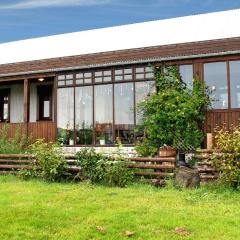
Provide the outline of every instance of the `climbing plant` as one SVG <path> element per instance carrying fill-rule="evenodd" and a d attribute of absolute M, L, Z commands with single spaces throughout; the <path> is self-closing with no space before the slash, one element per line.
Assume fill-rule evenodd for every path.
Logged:
<path fill-rule="evenodd" d="M 200 146 L 203 139 L 202 125 L 205 119 L 206 110 L 210 107 L 211 100 L 209 97 L 209 90 L 204 84 L 204 83 L 196 79 L 193 80 L 193 89 L 188 89 L 182 80 L 177 67 L 173 66 L 171 67 L 163 67 L 155 68 L 156 91 L 139 103 L 137 108 L 143 117 L 143 121 L 136 131 L 140 129 L 144 130 L 144 139 L 138 143 L 136 149 L 140 155 L 152 155 L 156 154 L 160 146 L 169 145 L 182 150 L 187 151 Z"/>

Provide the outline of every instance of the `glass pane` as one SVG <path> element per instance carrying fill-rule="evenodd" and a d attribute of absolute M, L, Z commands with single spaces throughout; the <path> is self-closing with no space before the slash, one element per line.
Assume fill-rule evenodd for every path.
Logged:
<path fill-rule="evenodd" d="M 49 118 L 50 116 L 50 101 L 48 100 L 44 100 L 44 105 L 43 103 L 44 107 L 43 105 L 44 109 L 43 116 L 45 118 Z"/>
<path fill-rule="evenodd" d="M 146 79 L 153 79 L 154 77 L 154 73 L 146 73 Z"/>
<path fill-rule="evenodd" d="M 114 93 L 115 115 L 115 123 L 116 139 L 120 140 L 122 143 L 127 144 L 133 143 L 134 139 L 134 135 L 133 131 L 134 125 L 134 110 L 133 87 L 133 83 L 124 83 L 122 84 L 115 84 L 114 87 L 115 91 Z"/>
<path fill-rule="evenodd" d="M 58 80 L 65 80 L 65 75 L 59 75 L 58 78 Z"/>
<path fill-rule="evenodd" d="M 84 77 L 87 78 L 91 78 L 92 77 L 92 73 L 90 72 L 86 73 L 84 73 Z"/>
<path fill-rule="evenodd" d="M 98 71 L 100 72 L 95 72 L 95 76 L 98 77 L 103 75 L 102 71 Z"/>
<path fill-rule="evenodd" d="M 124 69 L 124 74 L 132 74 L 132 68 L 127 68 L 129 69 Z"/>
<path fill-rule="evenodd" d="M 145 70 L 147 72 L 154 72 L 153 67 L 146 67 Z"/>
<path fill-rule="evenodd" d="M 104 75 L 107 76 L 111 76 L 111 71 L 104 71 Z"/>
<path fill-rule="evenodd" d="M 121 75 L 119 76 L 115 76 L 115 80 L 118 81 L 119 81 L 123 80 L 123 76 Z"/>
<path fill-rule="evenodd" d="M 193 66 L 191 65 L 180 65 L 179 69 L 181 77 L 183 81 L 187 86 L 187 88 L 192 89 L 193 87 Z"/>
<path fill-rule="evenodd" d="M 92 83 L 92 79 L 90 78 L 85 78 L 84 81 L 85 84 L 88 84 Z"/>
<path fill-rule="evenodd" d="M 96 83 L 98 83 L 102 82 L 102 77 L 96 77 L 95 80 Z"/>
<path fill-rule="evenodd" d="M 95 118 L 95 123 L 96 143 L 99 144 L 104 145 L 113 143 L 112 134 L 113 112 L 112 91 L 112 86 L 113 85 L 110 84 L 106 85 L 101 85 L 95 86 L 94 91 L 94 98 L 95 104 L 94 108 Z"/>
<path fill-rule="evenodd" d="M 234 108 L 240 108 L 240 61 L 234 61 L 230 62 L 230 80 L 231 98 L 231 107 Z"/>
<path fill-rule="evenodd" d="M 154 91 L 154 81 L 149 81 L 147 82 L 139 82 L 135 83 L 135 89 L 136 105 L 146 98 L 148 95 Z M 136 114 L 136 123 L 137 125 L 142 123 L 142 113 L 138 111 Z"/>
<path fill-rule="evenodd" d="M 68 74 L 70 75 L 66 75 L 66 79 L 69 80 L 73 79 L 73 74 Z"/>
<path fill-rule="evenodd" d="M 74 112 L 74 89 L 72 88 L 59 88 L 57 94 L 57 98 L 58 96 L 57 103 L 57 117 L 58 137 L 58 141 L 62 144 L 68 145 L 72 145 L 75 143 L 73 142 L 74 136 L 74 116 L 73 118 Z"/>
<path fill-rule="evenodd" d="M 107 81 L 111 81 L 112 79 L 112 77 L 110 75 L 109 77 L 105 77 L 102 79 L 106 82 Z"/>
<path fill-rule="evenodd" d="M 136 79 L 144 79 L 144 74 L 136 74 Z"/>
<path fill-rule="evenodd" d="M 83 77 L 83 73 L 79 73 L 77 74 L 76 75 L 77 80 L 78 79 L 82 79 Z"/>
<path fill-rule="evenodd" d="M 204 64 L 204 79 L 206 83 L 207 87 L 208 85 L 212 91 L 212 96 L 215 100 L 212 105 L 214 109 L 224 109 L 228 108 L 228 97 L 227 76 L 227 69 L 226 62 L 218 62 L 214 63 L 210 63 Z"/>
<path fill-rule="evenodd" d="M 9 111 L 8 104 L 9 103 L 4 103 L 3 108 L 3 118 L 4 120 L 8 120 Z"/>
<path fill-rule="evenodd" d="M 66 80 L 66 85 L 73 85 L 73 80 Z"/>
<path fill-rule="evenodd" d="M 136 68 L 136 73 L 144 73 L 144 67 L 139 67 L 141 68 Z"/>
<path fill-rule="evenodd" d="M 88 145 L 92 144 L 93 134 L 93 87 L 91 86 L 88 86 L 84 87 L 76 87 L 75 92 L 75 127 L 77 132 L 77 136 L 76 143 L 85 145 L 84 144 Z"/>
<path fill-rule="evenodd" d="M 76 84 L 83 84 L 83 79 L 76 79 Z"/>
<path fill-rule="evenodd" d="M 117 69 L 119 70 L 115 70 L 115 75 L 119 75 L 123 74 L 123 69 Z"/>
<path fill-rule="evenodd" d="M 132 75 L 124 75 L 124 80 L 132 80 L 133 79 Z"/>
<path fill-rule="evenodd" d="M 58 81 L 58 86 L 64 86 L 65 85 L 65 81 Z"/>

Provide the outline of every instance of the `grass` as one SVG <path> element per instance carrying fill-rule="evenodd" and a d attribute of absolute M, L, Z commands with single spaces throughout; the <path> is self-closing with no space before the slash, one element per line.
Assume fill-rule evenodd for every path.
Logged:
<path fill-rule="evenodd" d="M 47 183 L 35 180 L 24 181 L 12 176 L 0 176 L 0 239 L 25 239 L 55 239 L 59 240 L 64 239 L 82 240 L 89 239 L 192 239 L 219 239 L 239 239 L 240 233 L 239 223 L 240 219 L 240 193 L 225 189 L 219 189 L 202 188 L 195 190 L 186 190 L 182 191 L 171 188 L 161 189 L 146 185 L 135 185 L 125 189 L 94 186 L 87 183 L 72 184 L 68 183 Z M 187 234 L 181 236 L 174 231 L 177 226 L 185 229 Z M 135 232 L 131 237 L 126 236 L 126 231 Z"/>

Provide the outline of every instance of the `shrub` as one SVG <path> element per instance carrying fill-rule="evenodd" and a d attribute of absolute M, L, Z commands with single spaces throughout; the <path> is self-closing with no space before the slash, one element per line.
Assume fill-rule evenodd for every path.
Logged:
<path fill-rule="evenodd" d="M 56 144 L 52 143 L 47 143 L 42 139 L 38 140 L 29 146 L 29 153 L 33 155 L 36 160 L 37 161 L 32 164 L 32 169 L 23 172 L 22 175 L 33 177 L 39 177 L 47 181 L 58 181 L 62 180 L 66 173 L 67 168 L 67 164 L 63 153 L 61 148 Z"/>
<path fill-rule="evenodd" d="M 132 180 L 133 176 L 132 172 L 128 168 L 128 164 L 125 159 L 119 157 L 115 159 L 106 156 L 100 153 L 96 153 L 95 149 L 89 149 L 85 148 L 76 153 L 77 159 L 79 164 L 82 169 L 82 173 L 85 178 L 89 179 L 92 183 L 103 184 L 110 186 L 114 186 L 123 187 L 127 186 Z"/>
<path fill-rule="evenodd" d="M 232 187 L 239 187 L 240 185 L 240 127 L 236 127 L 231 129 L 231 131 L 228 131 L 224 128 L 216 132 L 215 138 L 215 142 L 217 151 L 214 152 L 212 156 L 211 161 L 213 165 L 219 172 L 220 181 L 227 185 L 231 186 Z"/>
<path fill-rule="evenodd" d="M 14 133 L 13 137 L 9 138 L 9 124 L 4 124 L 3 128 L 1 129 L 0 130 L 0 154 L 18 154 L 23 153 L 26 151 L 28 144 L 29 146 L 29 141 L 28 137 L 24 134 L 21 134 L 20 130 L 21 129 L 17 128 L 15 134 Z"/>
<path fill-rule="evenodd" d="M 200 146 L 203 139 L 203 134 L 201 130 L 202 125 L 205 119 L 205 112 L 210 104 L 210 100 L 208 94 L 208 90 L 201 81 L 194 80 L 193 90 L 187 89 L 186 85 L 181 78 L 178 69 L 175 67 L 169 67 L 167 68 L 155 68 L 156 91 L 141 102 L 138 106 L 138 111 L 142 113 L 143 117 L 143 122 L 139 129 L 143 129 L 145 136 L 144 140 L 138 144 L 143 147 L 137 147 L 136 150 L 141 154 L 155 155 L 160 147 L 165 144 L 174 147 L 179 150 L 188 151 Z"/>

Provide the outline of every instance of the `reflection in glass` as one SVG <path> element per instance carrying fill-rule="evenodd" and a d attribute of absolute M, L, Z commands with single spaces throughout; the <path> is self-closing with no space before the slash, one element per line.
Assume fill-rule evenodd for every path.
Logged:
<path fill-rule="evenodd" d="M 188 89 L 192 89 L 193 87 L 193 66 L 191 65 L 180 65 L 179 68 L 180 74 L 183 81 L 187 86 Z"/>
<path fill-rule="evenodd" d="M 95 126 L 96 144 L 101 144 L 101 145 L 114 143 L 113 142 L 112 135 L 113 113 L 112 91 L 112 87 L 111 83 L 106 85 L 99 85 L 94 87 L 94 102 Z"/>
<path fill-rule="evenodd" d="M 233 61 L 229 63 L 230 65 L 230 80 L 231 98 L 231 108 L 240 108 L 240 61 Z"/>
<path fill-rule="evenodd" d="M 58 140 L 61 144 L 68 145 L 73 145 L 74 143 L 74 96 L 74 89 L 72 88 L 60 88 L 59 90 L 58 88 L 57 98 L 58 96 L 57 103 L 57 118 L 58 136 Z"/>
<path fill-rule="evenodd" d="M 122 84 L 115 84 L 114 89 L 114 93 L 115 115 L 115 132 L 116 140 L 120 140 L 122 142 L 120 143 L 128 144 L 133 143 L 134 139 L 134 135 L 133 131 L 134 125 L 134 97 L 133 93 L 134 89 L 133 87 L 133 83 L 124 83 Z"/>
<path fill-rule="evenodd" d="M 50 116 L 50 101 L 48 100 L 44 100 L 44 105 L 43 109 L 44 109 L 43 117 L 45 118 L 49 118 Z"/>
<path fill-rule="evenodd" d="M 210 89 L 212 92 L 211 94 L 214 100 L 213 104 L 212 105 L 214 109 L 224 109 L 228 108 L 228 97 L 227 76 L 227 71 L 226 62 L 216 62 L 214 63 L 210 63 L 204 64 L 204 78 L 206 85 L 210 87 Z"/>
<path fill-rule="evenodd" d="M 154 91 L 154 82 L 152 81 L 148 81 L 146 82 L 137 82 L 135 85 L 135 90 L 136 106 L 136 108 L 138 103 L 139 103 L 143 100 L 151 93 Z M 142 123 L 142 113 L 138 111 L 136 111 L 136 124 L 138 125 Z"/>
<path fill-rule="evenodd" d="M 93 136 L 93 87 L 91 86 L 88 86 L 84 87 L 76 87 L 75 92 L 75 118 L 76 140 L 76 144 L 80 144 L 81 145 L 85 144 L 88 145 L 92 144 Z"/>

